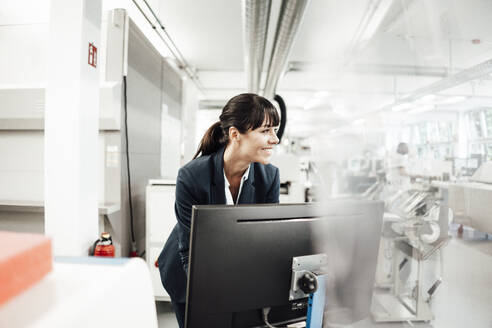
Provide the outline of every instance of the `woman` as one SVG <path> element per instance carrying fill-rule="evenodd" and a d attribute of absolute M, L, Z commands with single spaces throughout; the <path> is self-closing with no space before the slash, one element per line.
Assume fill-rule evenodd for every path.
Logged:
<path fill-rule="evenodd" d="M 184 327 L 189 244 L 192 205 L 220 204 L 279 203 L 279 170 L 269 163 L 272 149 L 279 141 L 276 135 L 279 117 L 276 109 L 268 100 L 255 94 L 241 94 L 229 100 L 223 109 L 219 120 L 209 128 L 202 139 L 193 160 L 179 170 L 176 185 L 175 215 L 178 221 L 167 241 L 158 259 L 162 283 L 169 294 L 180 327 Z"/>

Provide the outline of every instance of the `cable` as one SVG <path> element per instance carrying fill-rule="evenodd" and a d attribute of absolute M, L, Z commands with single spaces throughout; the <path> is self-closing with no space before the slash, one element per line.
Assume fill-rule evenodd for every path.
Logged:
<path fill-rule="evenodd" d="M 89 254 L 90 256 L 94 256 L 95 254 L 95 249 L 97 244 L 100 240 L 101 239 L 97 239 L 93 244 L 91 248 L 90 249 Z"/>
<path fill-rule="evenodd" d="M 268 306 L 267 308 L 263 308 L 262 313 L 263 313 L 263 317 L 264 323 L 268 326 L 266 327 L 272 328 L 276 328 L 270 324 L 268 320 L 268 315 L 270 311 L 270 309 Z"/>
<path fill-rule="evenodd" d="M 276 95 L 275 94 L 274 99 L 279 105 L 281 116 L 281 120 L 279 129 L 277 133 L 277 135 L 280 144 L 280 142 L 284 132 L 287 120 L 286 107 L 285 103 L 283 99 L 280 95 Z"/>
<path fill-rule="evenodd" d="M 136 0 L 132 0 L 132 1 L 140 12 L 145 18 L 152 28 L 156 32 L 158 36 L 168 49 L 177 61 L 180 68 L 184 70 L 185 74 L 187 74 L 191 80 L 202 94 L 204 94 L 203 87 L 201 83 L 196 75 L 193 71 L 183 55 L 172 39 L 171 37 L 147 1 L 143 0 L 145 4 L 155 19 L 160 28 L 165 34 L 171 44 L 171 46 L 158 31 L 157 26 L 153 23 L 150 20 L 142 8 L 138 4 Z"/>
<path fill-rule="evenodd" d="M 263 319 L 266 326 L 270 328 L 286 328 L 286 326 L 274 326 L 269 323 L 268 319 L 268 315 L 271 309 L 270 307 L 267 307 L 262 309 Z"/>
<path fill-rule="evenodd" d="M 128 193 L 130 212 L 130 225 L 132 245 L 132 252 L 136 252 L 136 244 L 134 230 L 133 204 L 132 203 L 131 181 L 130 172 L 129 150 L 128 131 L 128 120 L 127 97 L 127 80 L 124 74 L 123 80 L 124 108 L 124 114 L 125 136 L 125 141 L 126 157 L 127 169 L 128 189 Z"/>
<path fill-rule="evenodd" d="M 177 46 L 174 42 L 169 34 L 166 29 L 161 22 L 158 17 L 153 10 L 146 0 L 143 0 L 145 4 L 152 14 L 156 20 L 160 27 L 166 35 L 169 40 L 179 55 L 181 61 L 183 62 L 184 66 L 188 68 L 191 67 L 187 62 L 185 58 Z M 194 77 L 193 75 L 192 80 Z"/>

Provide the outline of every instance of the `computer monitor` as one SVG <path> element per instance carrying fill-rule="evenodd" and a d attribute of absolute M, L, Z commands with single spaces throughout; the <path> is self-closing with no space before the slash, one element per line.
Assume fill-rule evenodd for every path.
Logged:
<path fill-rule="evenodd" d="M 325 204 L 274 204 L 229 206 L 219 205 L 193 206 L 185 322 L 187 328 L 204 327 L 264 327 L 262 308 L 270 307 L 269 322 L 274 325 L 305 320 L 307 299 L 289 301 L 293 257 L 324 253 L 328 256 L 327 303 L 336 309 L 351 309 L 358 317 L 369 314 L 384 203 L 375 201 L 332 201 Z"/>

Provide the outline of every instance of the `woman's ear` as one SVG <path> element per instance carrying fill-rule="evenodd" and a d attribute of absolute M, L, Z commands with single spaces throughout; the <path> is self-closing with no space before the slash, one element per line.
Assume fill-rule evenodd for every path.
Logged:
<path fill-rule="evenodd" d="M 233 126 L 229 128 L 229 140 L 234 141 L 239 141 L 240 137 L 240 135 L 239 130 L 235 127 Z"/>

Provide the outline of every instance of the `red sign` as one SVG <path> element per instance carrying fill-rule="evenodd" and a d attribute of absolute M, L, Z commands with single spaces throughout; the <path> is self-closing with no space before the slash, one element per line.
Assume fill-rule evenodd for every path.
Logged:
<path fill-rule="evenodd" d="M 97 48 L 92 44 L 94 43 L 89 43 L 88 58 L 88 64 L 94 67 L 98 66 L 97 65 Z"/>

